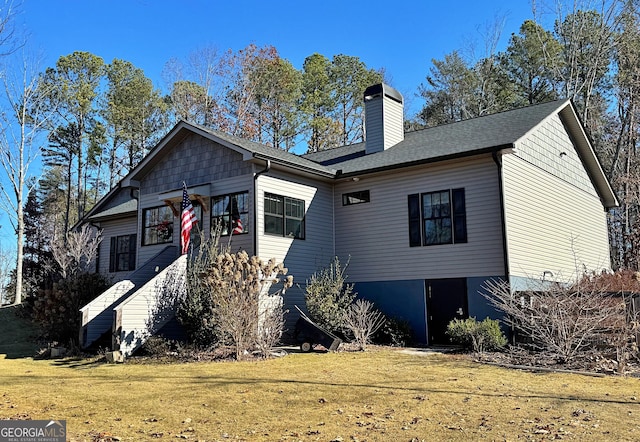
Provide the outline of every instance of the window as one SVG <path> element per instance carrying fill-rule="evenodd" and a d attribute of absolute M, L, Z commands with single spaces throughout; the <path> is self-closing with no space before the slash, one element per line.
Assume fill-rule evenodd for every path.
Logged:
<path fill-rule="evenodd" d="M 136 234 L 128 235 L 113 237 L 110 238 L 110 251 L 109 272 L 130 271 L 135 269 L 136 251 Z"/>
<path fill-rule="evenodd" d="M 370 195 L 369 190 L 363 190 L 365 191 L 360 191 L 348 193 L 342 195 L 342 202 L 343 206 L 370 202 Z"/>
<path fill-rule="evenodd" d="M 143 214 L 143 245 L 150 245 L 167 243 L 171 243 L 173 240 L 173 213 L 170 207 L 166 206 L 144 209 Z"/>
<path fill-rule="evenodd" d="M 233 233 L 248 233 L 249 211 L 249 203 L 248 192 L 243 192 L 214 197 L 212 197 L 212 226 L 221 225 L 221 235 L 228 235 L 237 228 L 239 230 Z"/>
<path fill-rule="evenodd" d="M 463 243 L 467 242 L 465 195 L 464 188 L 426 193 L 421 195 L 413 194 L 408 196 L 409 232 L 409 241 L 411 246 Z"/>
<path fill-rule="evenodd" d="M 268 193 L 265 193 L 264 202 L 264 215 L 265 233 L 294 238 L 299 239 L 305 239 L 305 234 L 304 216 L 305 214 L 305 201 L 301 200 Z"/>

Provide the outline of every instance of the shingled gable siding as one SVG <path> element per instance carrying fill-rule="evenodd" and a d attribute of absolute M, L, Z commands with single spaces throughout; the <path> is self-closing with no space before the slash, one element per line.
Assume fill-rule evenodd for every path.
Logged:
<path fill-rule="evenodd" d="M 362 176 L 358 182 L 349 181 L 336 185 L 334 200 L 336 224 L 336 247 L 338 256 L 345 260 L 351 256 L 348 272 L 350 280 L 354 282 L 382 281 L 499 275 L 504 273 L 499 192 L 497 167 L 490 155 L 392 172 L 382 176 L 372 177 Z M 407 196 L 411 194 L 446 190 L 455 188 L 465 188 L 468 243 L 410 247 Z M 342 206 L 341 194 L 361 190 L 370 190 L 370 203 L 347 206 Z"/>
<path fill-rule="evenodd" d="M 558 280 L 570 280 L 583 270 L 583 265 L 589 270 L 599 270 L 610 267 L 608 238 L 605 211 L 559 118 L 554 116 L 517 146 L 514 153 L 503 156 L 506 226 L 508 245 L 509 266 L 512 275 L 527 278 L 542 278 L 543 271 L 551 271 Z"/>
<path fill-rule="evenodd" d="M 110 277 L 115 282 L 121 280 L 131 272 L 109 272 L 110 252 L 110 239 L 113 237 L 136 234 L 136 219 L 134 215 L 123 219 L 108 221 L 104 221 L 100 223 L 102 230 L 102 237 L 103 239 L 100 245 L 99 256 L 99 273 Z"/>
<path fill-rule="evenodd" d="M 212 196 L 244 191 L 249 191 L 250 207 L 253 207 L 252 193 L 254 166 L 243 161 L 241 154 L 211 141 L 198 135 L 191 135 L 171 150 L 153 170 L 141 180 L 140 189 L 138 232 L 140 232 L 138 243 L 142 242 L 142 226 L 144 209 L 159 206 L 163 204 L 158 197 L 160 193 L 181 188 L 183 180 L 188 186 L 210 183 Z M 253 226 L 249 225 L 249 233 L 233 237 L 233 249 L 244 248 L 251 250 L 253 242 Z M 138 263 L 143 263 L 169 244 L 141 246 L 138 255 Z M 210 229 L 210 209 L 211 201 L 207 197 L 208 210 L 199 221 L 199 227 L 208 233 Z M 179 219 L 174 218 L 174 232 L 172 245 L 180 246 L 179 232 L 180 228 Z"/>
<path fill-rule="evenodd" d="M 334 256 L 332 196 L 331 185 L 271 171 L 268 176 L 263 175 L 258 178 L 258 214 L 259 254 L 262 259 L 266 260 L 273 258 L 285 264 L 294 279 L 294 287 L 288 290 L 285 299 L 285 307 L 294 312 L 294 304 L 304 308 L 304 289 L 305 281 L 315 272 L 322 267 L 328 265 Z M 305 239 L 296 239 L 264 234 L 264 192 L 305 200 Z M 294 324 L 288 324 L 291 328 Z"/>

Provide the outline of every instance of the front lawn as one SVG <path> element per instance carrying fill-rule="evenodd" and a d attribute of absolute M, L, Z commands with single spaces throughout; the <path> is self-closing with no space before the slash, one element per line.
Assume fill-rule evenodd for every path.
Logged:
<path fill-rule="evenodd" d="M 70 441 L 220 440 L 273 441 L 300 441 L 529 440 L 622 441 L 640 440 L 640 380 L 636 378 L 608 377 L 599 378 L 570 374 L 524 372 L 473 363 L 465 356 L 437 354 L 422 355 L 405 353 L 400 350 L 376 348 L 365 353 L 352 352 L 295 354 L 267 361 L 169 364 L 128 362 L 118 365 L 84 359 L 38 360 L 0 356 L 0 418 L 66 420 Z"/>

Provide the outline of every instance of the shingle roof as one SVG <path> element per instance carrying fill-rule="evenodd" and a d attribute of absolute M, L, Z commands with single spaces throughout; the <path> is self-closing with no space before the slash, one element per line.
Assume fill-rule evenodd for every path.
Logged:
<path fill-rule="evenodd" d="M 304 157 L 341 170 L 343 175 L 359 173 L 388 168 L 399 167 L 407 164 L 434 161 L 448 158 L 468 155 L 503 148 L 514 143 L 555 111 L 566 105 L 569 100 L 561 100 L 499 113 L 458 122 L 406 133 L 403 141 L 381 152 L 364 155 L 364 143 L 329 150 L 304 156 Z"/>
<path fill-rule="evenodd" d="M 327 175 L 332 176 L 336 173 L 335 169 L 310 160 L 302 156 L 290 153 L 281 149 L 268 146 L 255 142 L 231 135 L 209 128 L 189 122 L 187 124 L 198 128 L 212 135 L 217 138 L 246 150 L 257 156 L 275 160 L 281 163 L 290 165 Z"/>
<path fill-rule="evenodd" d="M 100 212 L 91 215 L 87 218 L 95 221 L 104 219 L 112 217 L 119 217 L 119 216 L 127 213 L 131 213 L 135 214 L 137 211 L 137 199 L 131 199 L 120 204 Z"/>

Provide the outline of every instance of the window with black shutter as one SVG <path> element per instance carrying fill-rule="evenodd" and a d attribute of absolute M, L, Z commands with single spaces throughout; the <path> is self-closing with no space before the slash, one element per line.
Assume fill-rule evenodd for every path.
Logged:
<path fill-rule="evenodd" d="M 135 269 L 136 253 L 136 234 L 126 235 L 111 237 L 110 242 L 110 251 L 109 272 L 130 271 Z"/>
<path fill-rule="evenodd" d="M 410 247 L 447 244 L 466 243 L 467 239 L 465 192 L 463 187 L 455 189 L 408 195 L 409 239 Z"/>

